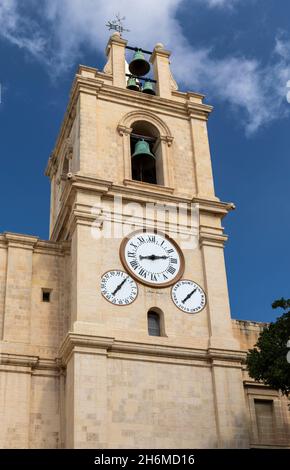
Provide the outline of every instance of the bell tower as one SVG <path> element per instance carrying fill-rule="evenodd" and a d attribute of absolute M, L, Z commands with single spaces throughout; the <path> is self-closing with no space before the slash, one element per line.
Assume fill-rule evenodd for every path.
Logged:
<path fill-rule="evenodd" d="M 107 62 L 103 70 L 80 65 L 74 80 L 65 117 L 47 169 L 51 184 L 50 238 L 56 242 L 66 242 L 71 249 L 66 268 L 65 307 L 69 313 L 68 327 L 60 348 L 60 356 L 65 374 L 62 386 L 63 422 L 63 441 L 66 447 L 101 448 L 163 448 L 248 447 L 246 409 L 242 378 L 242 354 L 232 331 L 224 257 L 224 245 L 227 239 L 222 226 L 222 218 L 233 209 L 233 204 L 222 202 L 215 196 L 206 122 L 213 108 L 203 102 L 204 96 L 198 93 L 179 91 L 170 69 L 170 54 L 160 42 L 150 51 L 129 46 L 119 33 L 114 33 L 109 39 L 106 50 Z"/>

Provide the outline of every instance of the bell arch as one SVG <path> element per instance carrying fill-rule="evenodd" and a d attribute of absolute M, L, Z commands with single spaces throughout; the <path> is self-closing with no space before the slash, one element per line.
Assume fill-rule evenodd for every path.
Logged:
<path fill-rule="evenodd" d="M 154 114 L 145 110 L 140 110 L 130 112 L 123 117 L 118 126 L 118 131 L 123 140 L 124 175 L 125 180 L 133 180 L 131 160 L 134 150 L 132 143 L 136 142 L 136 135 L 144 136 L 149 142 L 150 149 L 156 156 L 156 184 L 170 187 L 174 187 L 171 158 L 171 146 L 173 141 L 173 137 L 167 124 Z"/>

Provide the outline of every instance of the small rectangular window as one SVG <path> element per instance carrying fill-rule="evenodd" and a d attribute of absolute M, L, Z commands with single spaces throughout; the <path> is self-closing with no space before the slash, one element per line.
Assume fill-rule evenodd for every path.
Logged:
<path fill-rule="evenodd" d="M 49 289 L 42 289 L 42 301 L 45 302 L 50 302 L 51 300 L 51 290 Z"/>

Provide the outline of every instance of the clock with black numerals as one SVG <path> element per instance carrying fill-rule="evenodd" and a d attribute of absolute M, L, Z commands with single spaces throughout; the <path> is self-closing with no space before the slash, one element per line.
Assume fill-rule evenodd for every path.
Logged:
<path fill-rule="evenodd" d="M 191 314 L 195 314 L 200 312 L 206 305 L 206 295 L 203 289 L 195 282 L 190 280 L 182 279 L 173 286 L 171 292 L 171 296 L 174 303 L 179 309 L 187 313 Z"/>
<path fill-rule="evenodd" d="M 173 284 L 179 280 L 183 273 L 184 269 L 184 258 L 181 250 L 175 241 L 168 237 L 167 235 L 152 231 L 139 231 L 133 233 L 122 241 L 120 248 L 120 256 L 122 263 L 127 271 L 137 280 L 142 283 L 150 286 L 159 287 L 166 287 Z"/>
<path fill-rule="evenodd" d="M 136 300 L 138 293 L 138 288 L 135 281 L 126 273 L 120 270 L 114 270 L 106 272 L 102 277 L 101 280 L 101 292 L 104 298 L 111 303 L 115 305 L 121 306 L 125 306 L 131 304 Z"/>

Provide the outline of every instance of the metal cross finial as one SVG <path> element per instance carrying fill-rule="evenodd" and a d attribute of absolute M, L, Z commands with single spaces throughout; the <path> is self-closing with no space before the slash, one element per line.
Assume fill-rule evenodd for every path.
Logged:
<path fill-rule="evenodd" d="M 123 21 L 127 18 L 126 17 L 122 17 L 121 18 L 120 13 L 117 13 L 114 20 L 108 22 L 106 25 L 107 26 L 109 30 L 114 30 L 120 33 L 121 34 L 125 31 L 129 32 L 130 30 L 125 28 L 123 25 Z"/>

